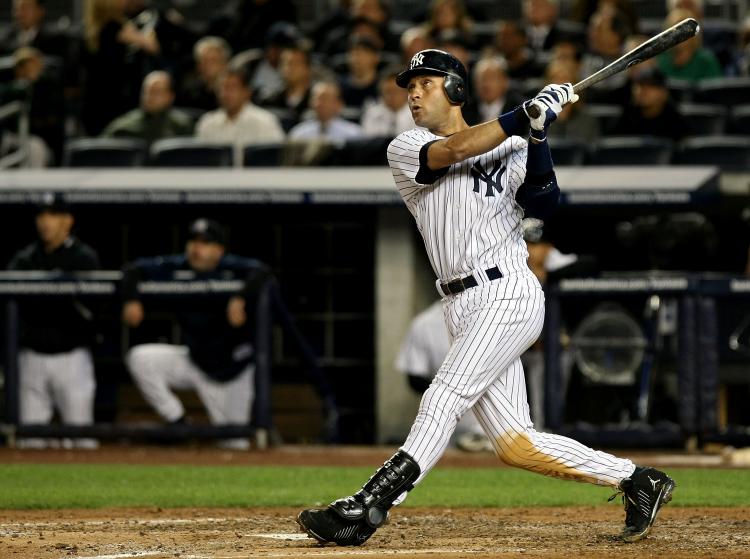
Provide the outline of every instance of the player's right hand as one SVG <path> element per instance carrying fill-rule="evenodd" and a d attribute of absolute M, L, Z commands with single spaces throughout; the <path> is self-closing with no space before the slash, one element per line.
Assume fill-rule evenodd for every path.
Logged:
<path fill-rule="evenodd" d="M 128 301 L 123 305 L 122 317 L 123 321 L 131 327 L 136 328 L 142 323 L 145 315 L 143 306 L 140 301 Z"/>

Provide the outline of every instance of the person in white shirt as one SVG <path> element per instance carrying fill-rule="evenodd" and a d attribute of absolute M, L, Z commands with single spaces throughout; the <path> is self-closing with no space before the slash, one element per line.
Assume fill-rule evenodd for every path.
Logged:
<path fill-rule="evenodd" d="M 369 106 L 364 111 L 361 123 L 365 135 L 374 137 L 379 136 L 390 136 L 394 137 L 401 133 L 414 127 L 414 122 L 407 103 L 407 96 L 404 90 L 396 84 L 396 76 L 398 72 L 386 72 L 381 78 L 379 82 L 380 97 L 377 103 Z"/>
<path fill-rule="evenodd" d="M 276 116 L 270 112 L 255 105 L 250 102 L 251 93 L 244 71 L 232 68 L 225 74 L 220 83 L 218 94 L 220 108 L 202 115 L 196 126 L 196 137 L 210 142 L 244 145 L 284 142 L 285 137 L 284 132 Z"/>
<path fill-rule="evenodd" d="M 312 89 L 310 105 L 314 113 L 314 118 L 302 122 L 293 127 L 289 133 L 289 138 L 293 140 L 305 140 L 320 139 L 327 140 L 333 143 L 342 143 L 349 139 L 362 137 L 363 133 L 361 126 L 355 123 L 347 121 L 339 116 L 343 107 L 340 86 L 334 82 L 317 82 Z"/>

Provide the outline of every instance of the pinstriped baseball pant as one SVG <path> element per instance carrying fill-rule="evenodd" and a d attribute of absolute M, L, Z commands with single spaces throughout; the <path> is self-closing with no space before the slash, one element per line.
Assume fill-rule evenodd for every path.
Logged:
<path fill-rule="evenodd" d="M 444 451 L 460 417 L 471 409 L 490 439 L 500 460 L 509 465 L 551 476 L 615 487 L 634 471 L 634 463 L 587 447 L 569 438 L 535 431 L 530 417 L 523 371 L 520 356 L 540 335 L 544 314 L 544 295 L 536 278 L 530 273 L 513 275 L 480 285 L 444 299 L 444 312 L 452 343 L 450 350 L 431 385 L 423 396 L 416 419 L 402 449 L 414 458 L 421 468 L 420 481 L 438 461 Z"/>

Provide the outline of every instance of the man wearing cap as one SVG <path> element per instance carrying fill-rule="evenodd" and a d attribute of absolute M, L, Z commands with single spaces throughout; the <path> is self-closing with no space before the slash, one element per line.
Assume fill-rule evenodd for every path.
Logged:
<path fill-rule="evenodd" d="M 18 303 L 21 322 L 19 361 L 19 407 L 21 424 L 49 424 L 56 410 L 63 424 L 80 426 L 92 424 L 96 383 L 90 346 L 95 342 L 91 311 L 74 297 L 46 297 L 41 299 L 28 298 Z M 74 219 L 70 209 L 59 195 L 48 194 L 41 200 L 36 217 L 37 240 L 15 254 L 8 265 L 9 270 L 68 272 L 95 270 L 99 268 L 99 259 L 95 250 L 71 234 Z M 42 439 L 27 439 L 20 441 L 21 446 L 36 448 L 46 447 L 48 443 Z M 89 439 L 76 439 L 71 443 L 78 448 L 93 448 L 97 446 L 96 441 Z"/>
<path fill-rule="evenodd" d="M 191 389 L 196 391 L 213 425 L 248 425 L 253 397 L 254 349 L 252 343 L 252 307 L 255 291 L 270 275 L 268 268 L 259 261 L 226 253 L 226 235 L 222 225 L 212 220 L 199 218 L 189 226 L 185 253 L 139 259 L 125 267 L 123 281 L 123 321 L 136 329 L 145 319 L 145 311 L 138 292 L 138 282 L 146 280 L 170 280 L 187 277 L 198 280 L 243 279 L 246 285 L 234 295 L 210 297 L 179 306 L 176 312 L 181 329 L 183 344 L 147 343 L 134 346 L 127 354 L 125 359 L 134 381 L 147 401 L 167 423 L 177 424 L 185 422 L 185 409 L 172 389 Z M 225 448 L 246 449 L 249 442 L 243 438 L 223 442 Z"/>
<path fill-rule="evenodd" d="M 688 119 L 680 114 L 670 97 L 670 93 L 666 83 L 666 77 L 657 66 L 648 66 L 635 72 L 632 77 L 631 100 L 625 107 L 622 114 L 613 127 L 612 135 L 628 135 L 664 137 L 676 142 L 690 134 L 690 125 Z"/>

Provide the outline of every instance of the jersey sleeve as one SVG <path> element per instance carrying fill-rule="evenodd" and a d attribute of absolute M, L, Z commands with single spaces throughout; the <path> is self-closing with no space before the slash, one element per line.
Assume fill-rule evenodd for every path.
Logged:
<path fill-rule="evenodd" d="M 427 165 L 427 151 L 432 143 L 441 139 L 422 129 L 412 129 L 399 135 L 389 144 L 387 152 L 388 160 L 396 181 L 397 188 L 426 186 L 432 184 L 447 173 L 448 167 L 436 170 L 430 169 Z"/>

